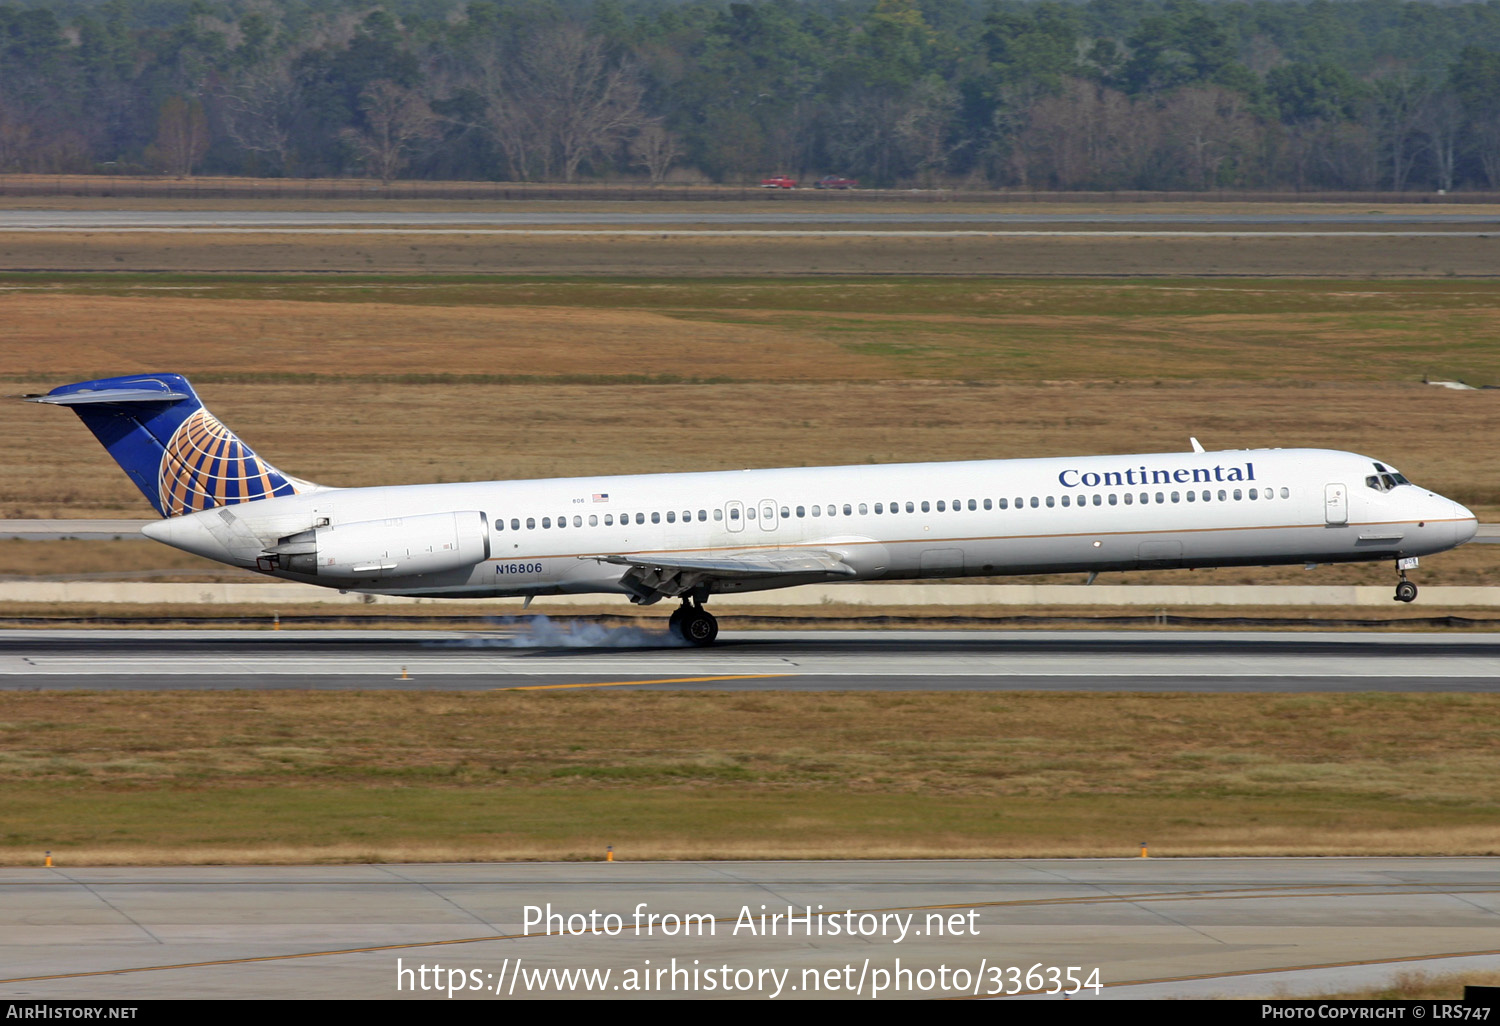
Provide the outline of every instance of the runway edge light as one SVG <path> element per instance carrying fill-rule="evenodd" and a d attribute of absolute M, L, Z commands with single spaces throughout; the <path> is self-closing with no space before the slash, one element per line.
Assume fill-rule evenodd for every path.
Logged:
<path fill-rule="evenodd" d="M 44 865 L 47 868 L 53 868 L 53 863 L 51 853 L 50 851 L 46 851 Z"/>
<path fill-rule="evenodd" d="M 1143 841 L 1140 844 L 1140 858 L 1149 858 L 1147 842 Z"/>
<path fill-rule="evenodd" d="M 614 850 L 612 845 L 606 846 L 606 854 L 605 861 L 610 862 L 614 862 Z"/>

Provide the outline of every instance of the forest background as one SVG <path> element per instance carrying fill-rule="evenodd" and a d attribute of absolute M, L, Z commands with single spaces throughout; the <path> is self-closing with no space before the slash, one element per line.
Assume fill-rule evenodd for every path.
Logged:
<path fill-rule="evenodd" d="M 404 178 L 518 181 L 755 182 L 769 174 L 853 176 L 865 187 L 1145 190 L 1217 189 L 1446 191 L 1500 189 L 1500 2 L 1439 4 L 1375 0 L 1203 3 L 1198 0 L 1096 0 L 1075 4 L 995 0 L 254 0 L 22 0 L 0 6 L 0 172 Z"/>

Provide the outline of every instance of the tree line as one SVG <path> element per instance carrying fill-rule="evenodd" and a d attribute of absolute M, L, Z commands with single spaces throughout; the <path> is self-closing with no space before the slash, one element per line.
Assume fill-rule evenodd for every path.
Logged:
<path fill-rule="evenodd" d="M 676 179 L 745 183 L 773 173 L 852 175 L 868 186 L 968 186 L 1055 189 L 1212 189 L 1419 190 L 1500 189 L 1500 2 L 1439 4 L 1376 0 L 1204 3 L 1199 0 L 1093 0 L 1073 4 L 994 0 L 81 0 L 0 4 L 0 171 L 397 177 L 521 181 Z"/>

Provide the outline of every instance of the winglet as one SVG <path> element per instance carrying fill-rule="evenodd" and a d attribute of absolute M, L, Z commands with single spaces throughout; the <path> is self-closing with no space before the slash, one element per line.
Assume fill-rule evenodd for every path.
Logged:
<path fill-rule="evenodd" d="M 1196 453 L 1203 453 L 1206 451 L 1196 437 L 1190 437 L 1190 442 L 1192 446 L 1192 450 Z"/>

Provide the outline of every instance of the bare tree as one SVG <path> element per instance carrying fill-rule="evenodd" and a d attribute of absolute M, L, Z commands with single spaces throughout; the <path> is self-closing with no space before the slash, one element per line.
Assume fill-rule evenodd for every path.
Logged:
<path fill-rule="evenodd" d="M 1162 107 L 1161 116 L 1177 163 L 1183 164 L 1192 187 L 1206 189 L 1217 183 L 1223 166 L 1254 136 L 1254 121 L 1246 110 L 1246 101 L 1242 94 L 1216 86 L 1192 86 L 1180 90 L 1168 99 Z"/>
<path fill-rule="evenodd" d="M 1452 190 L 1454 186 L 1457 151 L 1463 127 L 1463 108 L 1456 95 L 1450 89 L 1437 89 L 1428 96 L 1418 112 L 1417 130 L 1426 140 L 1426 147 L 1432 158 L 1436 188 L 1445 192 Z"/>
<path fill-rule="evenodd" d="M 681 154 L 676 136 L 670 132 L 657 120 L 651 120 L 631 140 L 631 150 L 637 165 L 646 168 L 653 185 L 661 183 L 672 164 Z"/>
<path fill-rule="evenodd" d="M 251 68 L 227 82 L 221 91 L 220 100 L 228 133 L 237 144 L 250 151 L 269 155 L 284 173 L 292 164 L 291 139 L 303 100 L 301 84 L 292 68 L 294 55 L 286 54 L 272 63 Z"/>
<path fill-rule="evenodd" d="M 539 31 L 524 49 L 519 62 L 516 100 L 539 130 L 565 181 L 573 182 L 583 161 L 612 149 L 643 121 L 642 103 L 644 92 L 638 71 L 632 64 L 609 58 L 603 40 L 576 24 L 562 23 Z"/>
<path fill-rule="evenodd" d="M 373 82 L 361 95 L 360 107 L 364 115 L 364 123 L 359 129 L 346 129 L 344 135 L 355 148 L 365 166 L 385 184 L 389 184 L 421 142 L 433 138 L 436 133 L 436 118 L 426 101 L 412 91 L 387 80 Z"/>
<path fill-rule="evenodd" d="M 467 127 L 477 129 L 491 139 L 505 159 L 509 176 L 512 180 L 527 181 L 538 175 L 545 177 L 546 158 L 544 142 L 530 106 L 521 100 L 522 83 L 518 81 L 518 68 L 492 48 L 480 52 L 462 80 L 462 85 L 471 89 L 484 102 L 484 111 L 477 121 L 468 122 Z"/>
<path fill-rule="evenodd" d="M 147 159 L 167 172 L 180 177 L 190 177 L 194 167 L 207 150 L 209 143 L 209 128 L 202 104 L 197 100 L 174 95 L 165 101 L 160 112 L 156 141 L 147 149 Z"/>
<path fill-rule="evenodd" d="M 955 89 L 936 76 L 920 81 L 912 91 L 905 110 L 898 119 L 895 132 L 909 155 L 909 161 L 923 187 L 932 188 L 935 176 L 946 170 L 950 156 L 968 144 L 967 139 L 950 144 L 950 134 L 959 106 L 959 96 Z"/>

